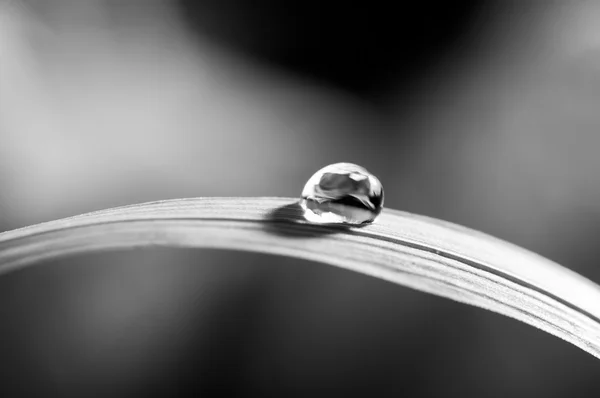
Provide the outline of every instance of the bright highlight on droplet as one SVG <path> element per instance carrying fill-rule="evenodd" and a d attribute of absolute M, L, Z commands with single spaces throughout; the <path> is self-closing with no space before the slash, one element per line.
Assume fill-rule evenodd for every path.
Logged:
<path fill-rule="evenodd" d="M 342 224 L 359 225 L 373 222 L 380 213 L 383 207 L 384 197 L 383 187 L 378 179 L 361 166 L 349 163 L 337 163 L 325 167 L 316 172 L 308 181 L 303 189 L 300 204 L 304 212 L 304 217 L 308 222 L 323 224 Z"/>

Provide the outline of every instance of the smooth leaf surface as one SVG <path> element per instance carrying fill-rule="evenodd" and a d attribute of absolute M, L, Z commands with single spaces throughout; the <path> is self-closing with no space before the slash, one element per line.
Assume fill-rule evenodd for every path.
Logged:
<path fill-rule="evenodd" d="M 517 319 L 561 338 L 600 358 L 600 286 L 560 265 L 519 247 L 479 232 L 439 220 L 388 209 L 383 212 L 376 223 L 358 228 L 306 224 L 294 198 L 193 198 L 171 200 L 133 205 L 100 211 L 5 232 L 0 234 L 0 274 L 53 257 L 84 252 L 156 245 L 161 246 L 216 248 L 260 252 L 302 258 L 349 269 L 419 290 L 483 308 Z"/>

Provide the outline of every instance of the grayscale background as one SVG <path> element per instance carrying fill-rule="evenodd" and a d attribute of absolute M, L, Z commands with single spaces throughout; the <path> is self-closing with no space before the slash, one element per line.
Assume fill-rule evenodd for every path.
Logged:
<path fill-rule="evenodd" d="M 387 206 L 463 224 L 529 248 L 600 283 L 600 2 L 367 2 L 357 6 L 318 1 L 234 0 L 0 0 L 0 231 L 109 207 L 162 199 L 201 196 L 298 196 L 309 175 L 326 164 L 344 161 L 364 165 L 384 182 Z M 186 396 L 343 397 L 600 397 L 600 361 L 559 339 L 502 316 L 321 264 L 263 255 L 220 251 L 146 249 L 77 256 L 45 263 L 0 277 L 0 397 L 123 397 Z"/>

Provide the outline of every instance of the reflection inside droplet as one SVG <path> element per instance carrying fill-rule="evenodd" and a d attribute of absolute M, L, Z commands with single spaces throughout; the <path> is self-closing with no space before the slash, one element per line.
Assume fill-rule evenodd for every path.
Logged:
<path fill-rule="evenodd" d="M 315 173 L 308 181 L 303 189 L 300 204 L 304 212 L 305 219 L 313 223 L 328 224 L 342 224 L 359 225 L 373 222 L 382 210 L 384 198 L 383 188 L 379 180 L 372 174 L 362 167 L 351 163 L 337 163 L 325 167 Z"/>

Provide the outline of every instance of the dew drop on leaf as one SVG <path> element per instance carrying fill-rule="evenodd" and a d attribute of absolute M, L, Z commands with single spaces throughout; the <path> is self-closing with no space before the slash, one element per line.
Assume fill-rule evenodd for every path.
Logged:
<path fill-rule="evenodd" d="M 315 173 L 307 182 L 302 192 L 300 204 L 304 212 L 304 218 L 311 223 L 326 224 L 341 224 L 358 225 L 372 223 L 380 213 L 383 207 L 384 197 L 383 187 L 378 179 L 361 166 L 349 163 L 337 163 L 326 166 Z"/>

